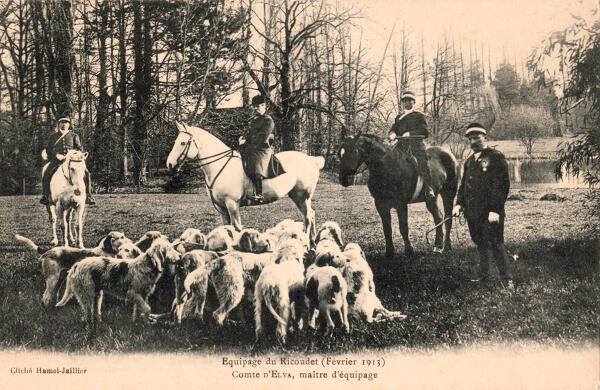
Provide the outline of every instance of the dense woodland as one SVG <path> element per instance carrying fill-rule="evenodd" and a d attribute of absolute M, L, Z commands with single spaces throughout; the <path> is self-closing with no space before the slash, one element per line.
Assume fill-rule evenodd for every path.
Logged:
<path fill-rule="evenodd" d="M 7 0 L 0 4 L 0 193 L 5 194 L 33 193 L 39 188 L 40 154 L 59 117 L 70 116 L 89 154 L 88 164 L 99 192 L 126 186 L 142 186 L 163 166 L 176 134 L 174 119 L 201 126 L 213 131 L 233 148 L 250 115 L 248 107 L 251 96 L 261 92 L 269 97 L 269 109 L 276 122 L 278 150 L 296 149 L 327 157 L 327 168 L 334 170 L 336 150 L 342 138 L 360 131 L 386 135 L 400 109 L 400 95 L 409 88 L 418 95 L 417 108 L 428 116 L 431 143 L 448 145 L 460 159 L 465 147 L 462 136 L 467 123 L 478 120 L 490 129 L 490 136 L 497 139 L 520 139 L 531 151 L 539 137 L 591 132 L 598 122 L 598 101 L 589 85 L 595 81 L 574 75 L 574 66 L 587 49 L 598 49 L 598 23 L 582 26 L 580 20 L 561 35 L 540 43 L 540 48 L 530 56 L 527 70 L 506 58 L 494 65 L 485 42 L 456 42 L 450 34 L 440 37 L 431 56 L 418 32 L 410 31 L 401 24 L 394 26 L 382 53 L 373 53 L 357 31 L 362 11 L 339 2 L 312 0 L 97 1 Z M 543 59 L 552 56 L 559 59 L 558 73 L 547 71 Z M 573 80 L 586 84 L 577 90 L 570 88 Z M 588 44 L 575 53 L 573 45 L 581 45 Z M 591 69 L 599 65 L 589 58 Z M 586 75 L 590 67 L 578 70 Z M 581 33 L 589 40 L 582 44 Z"/>

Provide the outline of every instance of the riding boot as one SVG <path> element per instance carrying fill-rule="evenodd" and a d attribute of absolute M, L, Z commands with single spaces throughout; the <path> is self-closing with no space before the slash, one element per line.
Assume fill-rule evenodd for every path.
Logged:
<path fill-rule="evenodd" d="M 97 203 L 93 200 L 92 196 L 91 185 L 91 179 L 89 171 L 86 170 L 85 177 L 84 175 L 84 180 L 86 187 L 86 204 L 90 205 L 94 205 Z"/>
<path fill-rule="evenodd" d="M 51 175 L 49 171 L 50 171 L 50 166 L 48 166 L 42 177 L 42 198 L 40 199 L 40 203 L 44 205 L 47 205 L 51 202 L 49 201 L 50 195 L 50 189 L 49 191 Z"/>
<path fill-rule="evenodd" d="M 261 203 L 264 199 L 264 198 L 262 194 L 262 175 L 258 174 L 252 176 L 252 180 L 254 184 L 255 189 L 255 193 L 252 199 L 254 202 Z"/>
<path fill-rule="evenodd" d="M 418 169 L 423 181 L 423 187 L 422 191 L 425 196 L 426 200 L 435 200 L 435 195 L 433 190 L 431 186 L 431 177 L 429 168 L 428 163 L 428 159 L 425 153 L 421 155 L 417 156 Z"/>

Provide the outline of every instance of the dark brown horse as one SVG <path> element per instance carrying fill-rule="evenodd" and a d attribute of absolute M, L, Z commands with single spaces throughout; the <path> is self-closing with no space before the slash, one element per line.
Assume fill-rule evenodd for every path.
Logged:
<path fill-rule="evenodd" d="M 407 205 L 411 203 L 425 202 L 425 198 L 422 193 L 422 179 L 418 174 L 415 158 L 401 144 L 392 148 L 383 143 L 379 137 L 368 134 L 345 138 L 339 151 L 340 165 L 339 180 L 344 187 L 354 183 L 354 178 L 359 167 L 365 163 L 369 171 L 368 188 L 374 199 L 376 208 L 381 218 L 386 242 L 386 256 L 394 256 L 390 209 L 395 208 L 398 214 L 399 226 L 405 244 L 405 255 L 413 257 L 414 253 L 408 234 L 408 216 Z M 452 209 L 458 186 L 459 166 L 455 158 L 449 151 L 436 146 L 427 148 L 428 162 L 431 174 L 431 185 L 436 196 L 434 200 L 426 202 L 427 209 L 432 214 L 435 225 L 440 224 L 436 230 L 436 234 L 434 251 L 439 252 L 451 249 L 450 236 L 452 225 Z M 442 216 L 437 204 L 438 193 L 442 198 L 446 219 L 444 240 L 442 241 L 443 230 L 441 224 Z M 411 141 L 399 139 L 400 144 Z"/>

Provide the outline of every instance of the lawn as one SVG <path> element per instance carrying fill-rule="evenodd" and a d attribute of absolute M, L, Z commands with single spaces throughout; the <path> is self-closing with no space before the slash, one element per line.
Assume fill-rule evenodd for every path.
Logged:
<path fill-rule="evenodd" d="M 598 263 L 599 245 L 589 221 L 581 206 L 585 190 L 526 187 L 515 190 L 524 199 L 507 202 L 506 241 L 508 251 L 519 259 L 511 263 L 517 288 L 513 293 L 505 292 L 497 282 L 480 288 L 469 283 L 477 268 L 476 250 L 469 239 L 466 226 L 456 222 L 452 233 L 453 250 L 445 255 L 433 254 L 424 233 L 434 225 L 423 204 L 409 206 L 410 236 L 418 257 L 411 259 L 402 257 L 402 243 L 396 223 L 394 230 L 396 249 L 400 254 L 390 260 L 384 256 L 385 247 L 379 219 L 365 185 L 343 188 L 336 184 L 319 184 L 313 201 L 318 223 L 334 219 L 342 227 L 345 241 L 361 244 L 374 273 L 378 295 L 386 307 L 409 315 L 405 321 L 373 324 L 351 323 L 352 334 L 309 340 L 302 334 L 291 335 L 288 348 L 291 352 L 322 352 L 333 353 L 396 349 L 423 350 L 496 343 L 536 343 L 561 347 L 596 342 L 598 333 L 600 288 Z M 0 208 L 4 210 L 0 226 L 0 349 L 94 352 L 171 352 L 248 353 L 253 342 L 253 324 L 237 322 L 220 327 L 191 320 L 178 328 L 167 324 L 147 325 L 130 322 L 130 306 L 105 298 L 102 323 L 95 338 L 88 338 L 80 320 L 80 309 L 74 302 L 63 308 L 45 311 L 40 301 L 44 286 L 37 257 L 11 237 L 18 232 L 40 243 L 48 243 L 51 236 L 46 214 L 35 196 L 0 198 Z M 221 222 L 205 193 L 197 194 L 116 194 L 96 196 L 97 206 L 88 209 L 83 240 L 89 248 L 107 231 L 119 230 L 135 240 L 148 230 L 159 230 L 173 239 L 189 226 L 208 232 Z M 246 226 L 263 230 L 288 217 L 300 220 L 300 215 L 289 198 L 273 204 L 243 209 L 242 218 Z M 550 191 L 566 198 L 563 202 L 541 201 L 540 197 Z"/>

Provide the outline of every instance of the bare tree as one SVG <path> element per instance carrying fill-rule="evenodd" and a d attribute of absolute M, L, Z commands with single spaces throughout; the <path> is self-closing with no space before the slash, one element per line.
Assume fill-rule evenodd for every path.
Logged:
<path fill-rule="evenodd" d="M 324 1 L 318 2 L 306 0 L 283 0 L 282 2 L 268 1 L 263 3 L 268 10 L 271 23 L 263 24 L 252 22 L 252 29 L 273 52 L 264 50 L 264 46 L 251 45 L 250 50 L 256 57 L 263 59 L 263 69 L 268 69 L 273 66 L 275 79 L 271 82 L 270 78 L 260 77 L 251 65 L 247 63 L 247 70 L 261 93 L 266 94 L 277 87 L 280 100 L 276 102 L 271 98 L 279 133 L 281 137 L 283 150 L 296 149 L 299 138 L 299 115 L 300 105 L 306 96 L 306 90 L 295 82 L 299 69 L 298 58 L 302 58 L 307 46 L 306 42 L 319 34 L 326 25 L 338 28 L 350 19 L 352 14 L 348 11 L 340 12 L 331 12 Z M 261 18 L 258 10 L 252 10 L 259 20 Z M 265 73 L 270 75 L 270 70 Z"/>

